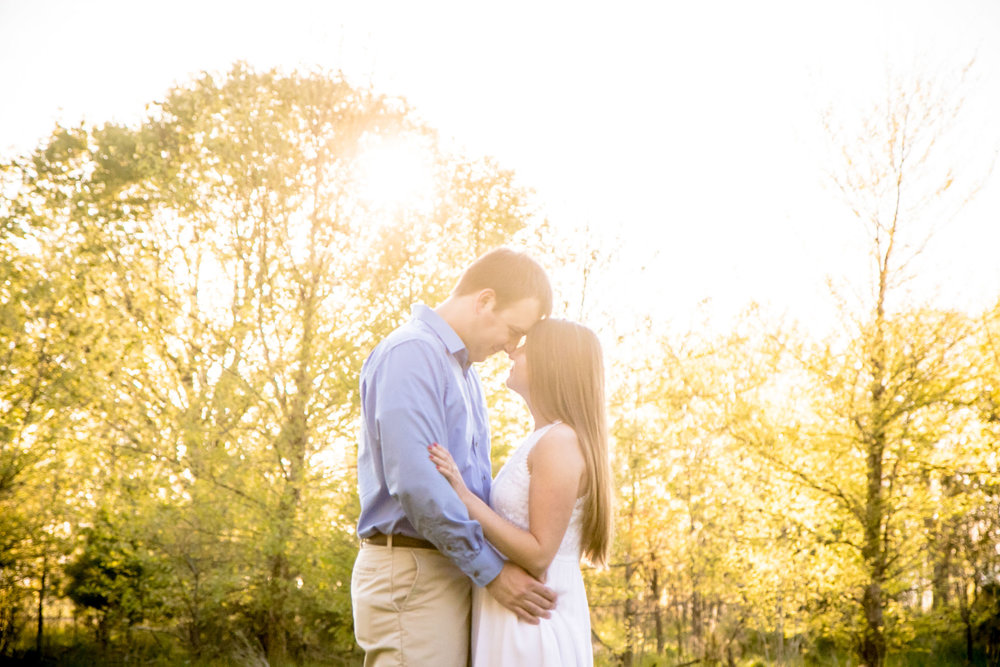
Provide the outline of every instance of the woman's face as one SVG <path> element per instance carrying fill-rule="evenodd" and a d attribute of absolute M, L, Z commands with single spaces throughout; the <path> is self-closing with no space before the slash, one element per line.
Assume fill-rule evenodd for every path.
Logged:
<path fill-rule="evenodd" d="M 527 400 L 528 394 L 529 377 L 525 350 L 525 346 L 521 345 L 509 354 L 512 364 L 506 383 L 508 387 L 519 394 Z"/>

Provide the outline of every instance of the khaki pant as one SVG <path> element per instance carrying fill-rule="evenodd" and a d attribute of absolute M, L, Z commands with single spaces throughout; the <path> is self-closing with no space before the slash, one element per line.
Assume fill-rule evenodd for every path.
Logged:
<path fill-rule="evenodd" d="M 363 544 L 354 566 L 351 587 L 356 641 L 365 650 L 365 667 L 407 666 L 414 667 L 467 667 L 469 659 L 471 600 L 471 581 L 447 558 L 435 550 Z"/>

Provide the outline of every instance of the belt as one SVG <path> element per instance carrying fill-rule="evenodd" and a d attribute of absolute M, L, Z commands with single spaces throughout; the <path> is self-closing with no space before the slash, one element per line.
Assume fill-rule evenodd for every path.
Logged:
<path fill-rule="evenodd" d="M 398 534 L 388 536 L 380 533 L 375 533 L 374 535 L 362 539 L 363 543 L 382 546 L 429 549 L 436 550 L 436 548 L 430 541 Z"/>

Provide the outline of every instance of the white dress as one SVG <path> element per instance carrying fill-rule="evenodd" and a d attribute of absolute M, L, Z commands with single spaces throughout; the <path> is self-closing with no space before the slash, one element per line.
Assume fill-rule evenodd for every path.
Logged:
<path fill-rule="evenodd" d="M 550 619 L 542 619 L 537 626 L 519 620 L 515 614 L 498 603 L 486 589 L 474 587 L 472 611 L 472 666 L 519 667 L 523 665 L 560 667 L 593 666 L 589 609 L 580 568 L 582 512 L 582 500 L 578 498 L 560 547 L 548 570 L 545 584 L 558 594 L 557 602 Z M 525 530 L 529 527 L 528 505 L 530 476 L 526 459 L 533 446 L 554 423 L 535 430 L 514 452 L 493 481 L 490 501 L 491 507 L 500 515 Z"/>

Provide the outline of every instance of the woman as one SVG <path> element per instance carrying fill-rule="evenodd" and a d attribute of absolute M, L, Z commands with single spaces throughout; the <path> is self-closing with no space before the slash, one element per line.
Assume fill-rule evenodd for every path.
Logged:
<path fill-rule="evenodd" d="M 447 450 L 434 444 L 429 449 L 432 461 L 453 486 L 492 544 L 508 558 L 541 580 L 558 593 L 557 608 L 537 626 L 519 621 L 515 614 L 499 604 L 483 588 L 474 591 L 472 629 L 472 665 L 593 665 L 589 610 L 579 564 L 581 555 L 596 565 L 605 564 L 612 540 L 611 484 L 605 418 L 603 365 L 600 344 L 592 330 L 570 321 L 546 319 L 533 326 L 524 345 L 511 354 L 513 364 L 506 384 L 524 398 L 534 421 L 534 432 L 514 451 L 493 482 L 489 506 L 468 490 Z"/>

